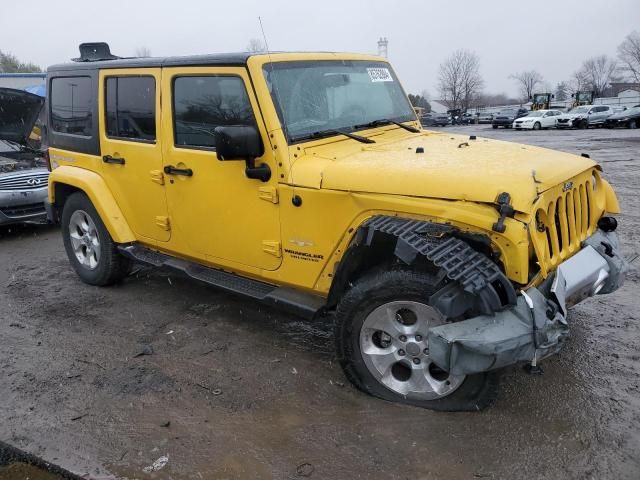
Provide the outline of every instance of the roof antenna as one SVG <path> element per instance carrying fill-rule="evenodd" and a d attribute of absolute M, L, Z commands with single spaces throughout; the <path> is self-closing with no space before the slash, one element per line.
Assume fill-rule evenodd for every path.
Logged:
<path fill-rule="evenodd" d="M 280 96 L 276 79 L 274 75 L 274 67 L 268 42 L 264 29 L 261 16 L 258 16 L 260 26 L 267 54 L 269 56 L 270 78 L 279 105 L 281 106 Z M 289 168 L 289 175 L 291 176 L 292 188 L 292 204 L 297 207 L 302 206 L 302 199 L 299 195 L 295 194 L 295 182 L 293 179 L 293 168 L 295 161 L 292 163 L 288 156 Z M 282 113 L 283 130 L 285 134 L 287 138 L 287 126 L 285 113 L 284 109 L 280 107 L 281 115 Z"/>

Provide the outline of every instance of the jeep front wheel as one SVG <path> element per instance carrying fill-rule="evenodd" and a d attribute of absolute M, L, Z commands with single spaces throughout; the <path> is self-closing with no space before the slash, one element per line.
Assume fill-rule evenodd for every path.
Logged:
<path fill-rule="evenodd" d="M 347 292 L 337 308 L 335 335 L 338 359 L 347 377 L 360 390 L 383 399 L 436 410 L 451 411 L 468 411 L 479 410 L 491 404 L 495 397 L 498 375 L 494 372 L 466 376 L 449 374 L 430 360 L 427 336 L 429 328 L 446 322 L 444 316 L 429 304 L 429 297 L 437 291 L 438 285 L 433 276 L 426 273 L 401 270 L 382 272 L 376 272 L 362 278 Z"/>
<path fill-rule="evenodd" d="M 126 276 L 132 263 L 118 252 L 117 247 L 88 197 L 83 193 L 78 192 L 70 196 L 64 204 L 61 220 L 61 224 L 65 249 L 70 262 L 79 277 L 86 283 L 93 285 L 104 286 L 116 283 Z"/>

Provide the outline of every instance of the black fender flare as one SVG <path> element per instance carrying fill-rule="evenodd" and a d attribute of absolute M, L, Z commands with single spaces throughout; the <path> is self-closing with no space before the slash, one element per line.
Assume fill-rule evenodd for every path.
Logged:
<path fill-rule="evenodd" d="M 436 302 L 450 316 L 455 316 L 456 309 L 459 313 L 460 294 L 477 299 L 476 305 L 482 314 L 492 314 L 516 304 L 516 292 L 513 285 L 503 272 L 498 264 L 486 255 L 473 248 L 468 241 L 462 238 L 458 229 L 450 225 L 436 223 L 391 216 L 378 215 L 368 219 L 359 228 L 336 273 L 329 297 L 329 303 L 337 302 L 337 297 L 346 286 L 349 267 L 349 262 L 354 260 L 355 252 L 371 247 L 378 235 L 383 235 L 395 242 L 393 254 L 398 260 L 407 265 L 412 265 L 419 256 L 424 257 L 441 270 L 446 278 L 455 283 L 446 286 L 432 297 L 432 303 Z"/>

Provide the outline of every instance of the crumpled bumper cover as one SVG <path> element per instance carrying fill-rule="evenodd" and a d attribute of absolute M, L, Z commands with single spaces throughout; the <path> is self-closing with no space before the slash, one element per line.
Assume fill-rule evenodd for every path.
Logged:
<path fill-rule="evenodd" d="M 567 308 L 593 295 L 613 292 L 623 284 L 628 264 L 620 253 L 617 235 L 613 232 L 607 233 L 599 230 L 582 244 L 583 248 L 575 255 L 560 265 L 554 275 L 538 287 L 521 292 L 514 307 L 491 315 L 483 315 L 459 322 L 441 325 L 430 329 L 428 334 L 429 356 L 435 364 L 452 374 L 472 374 L 496 369 L 521 362 L 530 362 L 542 359 L 559 351 L 569 333 L 567 322 Z"/>

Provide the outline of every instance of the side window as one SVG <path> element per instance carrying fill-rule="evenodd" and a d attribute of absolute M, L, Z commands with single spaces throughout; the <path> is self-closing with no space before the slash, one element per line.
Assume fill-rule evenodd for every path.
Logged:
<path fill-rule="evenodd" d="M 59 77 L 53 79 L 51 83 L 50 101 L 51 105 L 51 127 L 54 132 L 91 137 L 92 123 L 92 81 L 90 77 Z"/>
<path fill-rule="evenodd" d="M 155 79 L 151 76 L 139 76 L 135 77 L 110 77 L 106 78 L 105 91 L 106 133 L 110 137 L 137 140 L 152 141 L 156 140 L 155 101 Z"/>
<path fill-rule="evenodd" d="M 179 147 L 196 147 L 215 148 L 214 130 L 217 126 L 232 125 L 256 125 L 255 119 L 243 81 L 240 77 L 232 76 L 187 76 L 175 78 L 173 86 L 173 115 L 175 138 L 175 145 Z"/>

